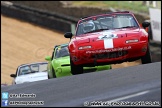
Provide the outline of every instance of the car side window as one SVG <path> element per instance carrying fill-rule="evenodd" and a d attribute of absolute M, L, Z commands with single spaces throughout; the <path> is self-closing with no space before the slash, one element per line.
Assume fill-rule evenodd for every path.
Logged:
<path fill-rule="evenodd" d="M 50 58 L 54 59 L 54 50 L 52 53 L 52 57 Z"/>
<path fill-rule="evenodd" d="M 54 51 L 58 48 L 55 46 L 53 51 L 52 54 L 52 58 L 51 56 L 52 60 L 56 57 L 55 56 L 56 51 Z"/>
<path fill-rule="evenodd" d="M 19 72 L 18 71 L 18 67 L 16 71 L 16 75 L 17 77 Z"/>
<path fill-rule="evenodd" d="M 54 58 L 58 58 L 59 51 L 61 48 L 62 47 L 59 47 L 55 48 L 54 54 Z"/>
<path fill-rule="evenodd" d="M 79 24 L 79 26 L 78 26 L 76 35 L 80 35 L 84 33 L 83 30 L 83 24 Z"/>

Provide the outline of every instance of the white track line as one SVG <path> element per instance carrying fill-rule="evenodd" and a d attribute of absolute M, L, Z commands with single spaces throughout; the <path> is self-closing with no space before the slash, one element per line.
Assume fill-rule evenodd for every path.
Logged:
<path fill-rule="evenodd" d="M 150 91 L 146 90 L 148 91 L 145 91 L 137 93 L 130 95 L 118 98 L 111 100 L 108 101 L 110 102 L 114 102 L 126 99 L 134 97 L 148 93 Z"/>

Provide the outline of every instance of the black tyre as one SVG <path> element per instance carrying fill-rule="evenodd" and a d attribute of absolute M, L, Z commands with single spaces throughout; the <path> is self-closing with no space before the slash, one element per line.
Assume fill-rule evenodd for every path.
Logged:
<path fill-rule="evenodd" d="M 148 44 L 148 48 L 146 52 L 146 55 L 141 58 L 142 65 L 143 64 L 152 63 L 152 60 L 149 46 Z"/>
<path fill-rule="evenodd" d="M 110 64 L 110 69 L 112 69 L 112 66 Z"/>
<path fill-rule="evenodd" d="M 71 69 L 71 73 L 74 75 L 78 74 L 82 74 L 83 72 L 83 66 L 77 65 L 75 65 L 71 59 L 71 56 L 70 58 Z"/>
<path fill-rule="evenodd" d="M 52 72 L 53 76 L 52 74 L 53 78 L 56 78 L 55 71 L 52 66 Z"/>
<path fill-rule="evenodd" d="M 49 75 L 48 74 L 48 79 L 50 79 Z"/>

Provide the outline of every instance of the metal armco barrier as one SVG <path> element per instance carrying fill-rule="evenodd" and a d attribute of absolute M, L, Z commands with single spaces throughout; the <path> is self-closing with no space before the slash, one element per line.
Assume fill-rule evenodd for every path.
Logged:
<path fill-rule="evenodd" d="M 1 14 L 3 14 L 7 16 L 17 18 L 21 20 L 28 21 L 28 22 L 40 25 L 54 30 L 57 30 L 64 33 L 70 31 L 74 33 L 74 27 L 76 24 L 78 19 L 73 18 L 69 16 L 65 16 L 61 14 L 58 14 L 53 12 L 49 12 L 42 10 L 37 9 L 25 6 L 14 4 L 10 2 L 2 2 L 1 0 Z"/>

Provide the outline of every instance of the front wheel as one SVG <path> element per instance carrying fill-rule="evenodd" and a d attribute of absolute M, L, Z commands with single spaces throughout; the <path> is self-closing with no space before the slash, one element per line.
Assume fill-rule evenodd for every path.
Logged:
<path fill-rule="evenodd" d="M 142 64 L 152 63 L 152 60 L 150 51 L 149 44 L 146 52 L 146 53 L 141 59 Z"/>
<path fill-rule="evenodd" d="M 112 69 L 112 66 L 110 64 L 110 69 Z"/>
<path fill-rule="evenodd" d="M 52 66 L 52 74 L 53 78 L 57 78 L 56 77 L 55 71 Z"/>
<path fill-rule="evenodd" d="M 50 79 L 50 76 L 48 74 L 48 79 Z"/>
<path fill-rule="evenodd" d="M 71 56 L 70 58 L 71 69 L 71 73 L 74 75 L 78 74 L 82 74 L 83 72 L 83 66 L 77 65 L 75 65 L 71 59 Z"/>

